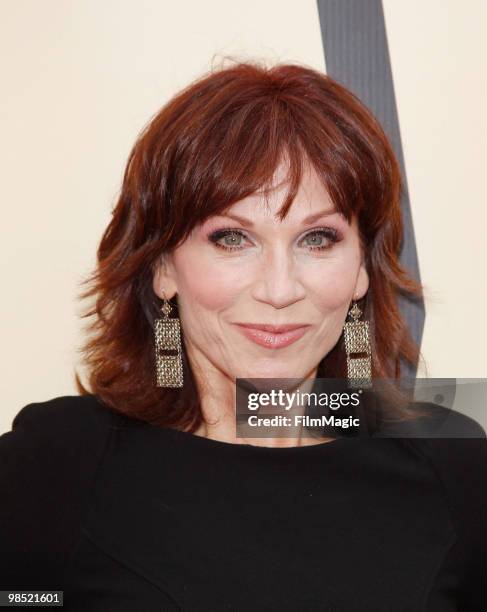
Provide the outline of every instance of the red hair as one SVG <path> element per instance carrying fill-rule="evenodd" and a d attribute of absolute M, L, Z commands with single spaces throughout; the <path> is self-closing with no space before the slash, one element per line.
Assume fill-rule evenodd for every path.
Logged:
<path fill-rule="evenodd" d="M 369 280 L 369 291 L 360 304 L 371 330 L 372 370 L 373 378 L 399 378 L 401 358 L 416 365 L 420 353 L 402 318 L 396 301 L 399 294 L 421 297 L 423 288 L 400 266 L 399 258 L 403 229 L 400 203 L 401 181 L 398 164 L 384 131 L 370 112 L 353 94 L 322 72 L 297 64 L 279 64 L 270 68 L 248 61 L 208 72 L 178 93 L 154 116 L 136 140 L 127 163 L 120 195 L 98 248 L 96 270 L 82 283 L 89 285 L 79 298 L 95 297 L 95 303 L 81 317 L 95 317 L 89 326 L 91 336 L 81 349 L 88 372 L 88 389 L 75 374 L 80 394 L 94 393 L 113 410 L 151 423 L 195 431 L 203 419 L 195 380 L 183 345 L 183 388 L 156 388 L 155 377 L 153 321 L 160 316 L 161 301 L 151 288 L 154 271 L 161 254 L 179 246 L 196 225 L 253 193 L 267 189 L 283 155 L 288 161 L 288 191 L 279 216 L 284 219 L 298 190 L 305 161 L 312 164 L 336 207 L 349 222 L 356 214 Z M 347 378 L 343 334 L 337 344 L 320 362 L 317 377 Z"/>

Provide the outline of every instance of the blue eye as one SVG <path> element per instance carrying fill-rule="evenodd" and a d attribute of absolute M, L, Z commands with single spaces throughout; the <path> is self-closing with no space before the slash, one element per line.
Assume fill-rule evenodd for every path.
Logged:
<path fill-rule="evenodd" d="M 308 251 L 322 251 L 331 248 L 335 243 L 340 241 L 341 237 L 336 229 L 328 227 L 313 230 L 304 236 L 302 241 L 310 240 L 308 247 Z M 208 238 L 216 247 L 228 251 L 238 251 L 242 250 L 243 239 L 247 238 L 243 232 L 237 229 L 224 229 L 218 230 L 211 233 Z"/>
<path fill-rule="evenodd" d="M 210 234 L 209 239 L 216 247 L 221 248 L 228 251 L 241 250 L 240 248 L 241 242 L 239 242 L 239 238 L 245 238 L 244 234 L 238 230 L 234 229 L 226 229 L 222 230 L 218 230 Z M 218 242 L 223 239 L 225 243 Z"/>
<path fill-rule="evenodd" d="M 313 230 L 304 237 L 303 240 L 311 239 L 312 241 L 310 245 L 311 250 L 323 250 L 331 248 L 335 243 L 339 241 L 338 231 L 333 228 L 323 228 L 321 229 Z"/>

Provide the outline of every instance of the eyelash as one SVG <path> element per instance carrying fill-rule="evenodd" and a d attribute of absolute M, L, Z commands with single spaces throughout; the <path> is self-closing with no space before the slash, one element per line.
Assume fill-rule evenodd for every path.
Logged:
<path fill-rule="evenodd" d="M 303 237 L 303 240 L 310 236 L 319 235 L 323 235 L 332 243 L 325 246 L 309 247 L 309 251 L 322 251 L 330 249 L 333 245 L 341 240 L 341 237 L 339 233 L 336 229 L 328 227 L 314 229 Z M 216 230 L 209 235 L 208 238 L 217 248 L 220 248 L 226 251 L 239 251 L 243 249 L 239 246 L 231 246 L 218 243 L 218 240 L 229 235 L 238 235 L 246 238 L 246 235 L 238 229 L 232 229 L 228 229 Z"/>

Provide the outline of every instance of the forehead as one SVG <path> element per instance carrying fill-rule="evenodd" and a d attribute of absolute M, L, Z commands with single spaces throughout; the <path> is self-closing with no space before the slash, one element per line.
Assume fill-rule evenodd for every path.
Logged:
<path fill-rule="evenodd" d="M 235 203 L 227 209 L 226 213 L 241 215 L 253 218 L 278 222 L 277 214 L 283 204 L 287 191 L 287 176 L 285 164 L 281 163 L 274 173 L 271 183 L 267 189 L 258 191 Z M 335 212 L 336 209 L 326 188 L 314 169 L 310 164 L 305 164 L 297 193 L 288 214 L 282 223 L 288 223 L 301 222 L 304 218 L 319 212 Z"/>

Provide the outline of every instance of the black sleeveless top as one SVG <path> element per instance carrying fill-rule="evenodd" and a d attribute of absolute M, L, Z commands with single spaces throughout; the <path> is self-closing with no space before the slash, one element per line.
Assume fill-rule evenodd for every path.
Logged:
<path fill-rule="evenodd" d="M 0 590 L 63 590 L 65 610 L 84 612 L 223 611 L 430 612 L 479 612 L 487 610 L 487 438 L 478 423 L 460 415 L 474 432 L 471 438 L 345 438 L 304 447 L 269 447 L 221 442 L 123 417 L 106 408 L 94 395 L 61 397 L 26 406 L 14 417 L 13 430 L 0 436 Z"/>

